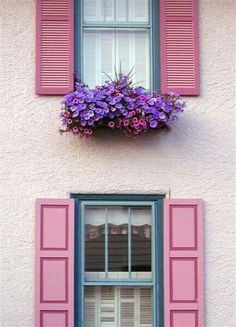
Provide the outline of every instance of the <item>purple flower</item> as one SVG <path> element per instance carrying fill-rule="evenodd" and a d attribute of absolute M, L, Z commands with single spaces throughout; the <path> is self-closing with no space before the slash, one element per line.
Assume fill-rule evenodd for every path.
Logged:
<path fill-rule="evenodd" d="M 78 133 L 78 128 L 76 127 L 74 127 L 73 130 L 74 133 Z"/>
<path fill-rule="evenodd" d="M 128 126 L 129 124 L 129 119 L 123 119 L 123 124 L 124 126 Z"/>
<path fill-rule="evenodd" d="M 149 105 L 153 106 L 155 103 L 155 99 L 151 98 L 153 99 L 148 100 L 147 104 L 148 102 L 148 106 Z"/>
<path fill-rule="evenodd" d="M 116 103 L 115 107 L 118 109 L 124 108 L 123 107 L 123 105 L 119 102 L 120 103 Z"/>
<path fill-rule="evenodd" d="M 164 120 L 166 117 L 166 116 L 162 111 L 159 116 L 160 119 Z"/>
<path fill-rule="evenodd" d="M 71 132 L 82 137 L 89 137 L 95 128 L 100 127 L 118 128 L 123 130 L 127 135 L 137 135 L 146 131 L 151 128 L 170 127 L 175 122 L 179 113 L 183 111 L 186 105 L 176 93 L 171 93 L 159 95 L 155 92 L 148 93 L 143 87 L 133 87 L 129 75 L 119 74 L 118 80 L 114 81 L 106 81 L 105 84 L 91 88 L 82 83 L 76 83 L 74 92 L 71 92 L 64 96 L 61 102 L 61 111 L 60 116 L 62 132 Z"/>
<path fill-rule="evenodd" d="M 154 120 L 150 122 L 150 127 L 152 128 L 156 128 L 158 124 L 159 123 L 155 120 Z"/>
<path fill-rule="evenodd" d="M 114 128 L 115 127 L 115 123 L 112 121 L 111 120 L 108 124 L 108 125 L 110 128 Z"/>
<path fill-rule="evenodd" d="M 100 108 L 94 108 L 95 113 L 99 114 L 100 113 L 102 112 L 102 109 Z"/>
<path fill-rule="evenodd" d="M 85 120 L 89 120 L 90 118 L 90 116 L 89 112 L 85 112 L 83 116 Z"/>

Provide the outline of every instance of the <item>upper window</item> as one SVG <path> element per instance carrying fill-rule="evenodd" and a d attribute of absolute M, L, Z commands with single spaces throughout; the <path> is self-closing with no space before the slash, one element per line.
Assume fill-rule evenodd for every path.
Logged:
<path fill-rule="evenodd" d="M 176 92 L 182 95 L 199 95 L 199 54 L 198 1 L 188 0 L 181 1 L 175 0 L 68 0 L 61 1 L 50 0 L 36 0 L 36 94 L 63 95 L 74 90 L 74 71 L 79 72 L 82 81 L 93 87 L 102 83 L 108 78 L 103 72 L 113 79 L 115 70 L 127 73 L 133 68 L 133 82 L 143 86 L 149 90 L 165 93 L 170 92 Z"/>
<path fill-rule="evenodd" d="M 79 27 L 80 31 L 78 37 L 82 35 L 80 44 L 81 58 L 79 65 L 82 73 L 82 79 L 91 87 L 105 82 L 109 77 L 114 79 L 115 71 L 120 71 L 124 73 L 128 73 L 133 69 L 133 82 L 141 85 L 150 90 L 152 83 L 151 69 L 152 65 L 151 58 L 152 22 L 150 0 L 81 0 L 81 23 Z"/>

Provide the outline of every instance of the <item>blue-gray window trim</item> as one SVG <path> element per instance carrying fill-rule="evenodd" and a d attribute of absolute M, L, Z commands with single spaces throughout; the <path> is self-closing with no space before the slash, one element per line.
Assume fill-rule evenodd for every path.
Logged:
<path fill-rule="evenodd" d="M 161 75 L 160 68 L 160 27 L 159 29 L 160 23 L 160 0 L 150 0 L 152 8 L 151 13 L 152 13 L 151 22 L 152 26 L 151 47 L 152 54 L 151 55 L 152 67 L 152 71 L 151 73 L 153 89 L 154 90 L 160 93 L 160 73 Z M 74 24 L 75 28 L 74 37 L 74 65 L 76 74 L 80 77 L 81 70 L 82 54 L 83 53 L 82 48 L 81 36 L 82 34 L 82 27 L 81 10 L 82 6 L 81 4 L 83 0 L 74 0 Z"/>
<path fill-rule="evenodd" d="M 154 202 L 155 226 L 157 236 L 155 239 L 155 261 L 157 265 L 155 280 L 159 282 L 153 287 L 156 287 L 155 292 L 158 303 L 158 308 L 156 307 L 156 327 L 164 327 L 163 312 L 164 309 L 163 304 L 163 205 L 164 195 L 156 194 L 150 194 L 146 195 L 138 194 L 83 194 L 73 193 L 69 196 L 75 200 L 75 282 L 74 305 L 75 317 L 74 321 L 75 321 L 74 327 L 83 327 L 81 307 L 80 299 L 82 298 L 82 291 L 83 287 L 81 283 L 81 251 L 82 251 L 81 247 L 80 236 L 83 229 L 81 215 L 81 203 L 84 201 L 110 201 L 113 203 L 120 201 L 124 202 L 128 201 L 137 202 L 137 206 L 140 201 Z"/>

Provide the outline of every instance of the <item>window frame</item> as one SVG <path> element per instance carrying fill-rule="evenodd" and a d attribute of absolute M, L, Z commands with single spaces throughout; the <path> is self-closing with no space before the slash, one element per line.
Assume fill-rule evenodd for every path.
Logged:
<path fill-rule="evenodd" d="M 163 205 L 164 195 L 154 194 L 150 195 L 114 194 L 71 194 L 71 198 L 75 199 L 75 294 L 74 298 L 75 302 L 75 327 L 83 327 L 84 325 L 83 319 L 84 315 L 84 286 L 132 286 L 148 286 L 152 287 L 153 295 L 153 326 L 158 327 L 164 327 L 163 316 Z M 84 235 L 83 231 L 84 229 L 83 212 L 85 205 L 98 204 L 103 205 L 130 205 L 132 202 L 132 205 L 139 206 L 141 202 L 147 206 L 152 206 L 152 224 L 152 270 L 154 274 L 152 278 L 152 282 L 148 282 L 143 280 L 137 280 L 133 281 L 129 280 L 102 281 L 84 282 Z"/>
<path fill-rule="evenodd" d="M 109 23 L 105 25 L 107 28 L 111 27 L 117 28 L 118 25 L 121 28 L 150 28 L 150 37 L 149 41 L 150 45 L 150 88 L 155 91 L 160 92 L 161 71 L 160 70 L 160 14 L 160 0 L 149 0 L 150 20 L 148 24 L 136 23 L 124 23 L 109 24 Z M 83 28 L 87 26 L 93 28 L 105 26 L 100 23 L 94 24 L 83 24 L 83 0 L 74 0 L 74 24 L 75 28 L 74 37 L 74 64 L 75 70 L 79 75 L 79 76 L 83 82 Z"/>

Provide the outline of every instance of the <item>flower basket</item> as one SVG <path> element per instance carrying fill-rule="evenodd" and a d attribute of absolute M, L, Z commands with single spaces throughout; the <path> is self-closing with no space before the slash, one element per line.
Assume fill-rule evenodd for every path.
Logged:
<path fill-rule="evenodd" d="M 106 81 L 103 85 L 90 88 L 86 85 L 82 83 L 76 82 L 74 91 L 64 96 L 61 103 L 61 111 L 60 115 L 61 123 L 60 132 L 68 132 L 80 137 L 86 138 L 91 136 L 98 128 L 106 128 L 112 130 L 119 129 L 129 136 L 137 136 L 150 130 L 154 130 L 165 127 L 171 127 L 176 120 L 179 113 L 183 111 L 185 107 L 185 103 L 178 94 L 174 93 L 159 95 L 155 92 L 148 92 L 142 87 L 133 85 L 129 74 L 127 75 L 120 73 L 115 80 Z"/>

